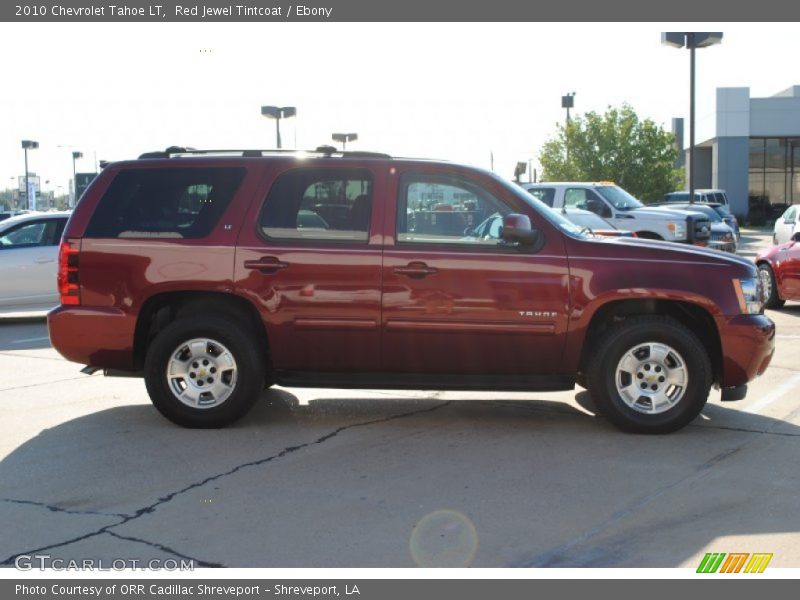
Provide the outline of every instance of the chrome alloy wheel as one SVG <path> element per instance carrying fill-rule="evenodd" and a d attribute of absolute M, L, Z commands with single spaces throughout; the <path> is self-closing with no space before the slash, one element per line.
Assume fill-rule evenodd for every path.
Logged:
<path fill-rule="evenodd" d="M 197 409 L 205 409 L 217 407 L 226 401 L 235 389 L 237 377 L 237 366 L 232 353 L 223 345 L 215 340 L 204 338 L 195 338 L 182 343 L 172 353 L 168 363 L 166 373 L 169 389 L 178 400 L 189 407 Z"/>
<path fill-rule="evenodd" d="M 759 268 L 758 273 L 762 288 L 763 297 L 765 302 L 771 298 L 772 292 L 772 277 L 770 268 L 765 268 L 761 267 L 763 268 Z"/>
<path fill-rule="evenodd" d="M 689 380 L 689 375 L 685 361 L 678 352 L 666 344 L 655 342 L 648 342 L 635 345 L 623 355 L 616 368 L 615 380 L 617 392 L 625 404 L 632 409 L 643 414 L 660 414 L 674 407 L 684 396 Z"/>

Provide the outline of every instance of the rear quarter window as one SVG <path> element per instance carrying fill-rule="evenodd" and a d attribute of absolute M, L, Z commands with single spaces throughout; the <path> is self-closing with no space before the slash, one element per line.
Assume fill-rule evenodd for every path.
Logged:
<path fill-rule="evenodd" d="M 207 236 L 217 223 L 240 185 L 246 173 L 245 168 L 162 168 L 158 169 L 132 169 L 118 173 L 101 199 L 87 228 L 86 237 L 97 238 L 144 238 L 195 239 Z"/>

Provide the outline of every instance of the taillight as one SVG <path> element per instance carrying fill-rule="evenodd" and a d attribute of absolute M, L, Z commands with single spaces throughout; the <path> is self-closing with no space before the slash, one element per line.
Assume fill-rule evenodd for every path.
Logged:
<path fill-rule="evenodd" d="M 59 266 L 57 279 L 60 298 L 61 305 L 80 305 L 80 293 L 78 276 L 79 254 L 80 240 L 63 240 L 60 246 L 59 257 Z"/>

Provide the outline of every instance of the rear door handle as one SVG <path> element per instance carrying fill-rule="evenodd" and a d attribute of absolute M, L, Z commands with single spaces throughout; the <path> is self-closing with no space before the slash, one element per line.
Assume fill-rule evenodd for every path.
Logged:
<path fill-rule="evenodd" d="M 287 268 L 289 264 L 274 257 L 266 256 L 268 257 L 263 257 L 257 260 L 246 260 L 243 266 L 247 269 L 257 270 L 264 273 L 273 273 L 279 270 Z"/>
<path fill-rule="evenodd" d="M 413 278 L 422 278 L 434 274 L 438 272 L 437 268 L 429 267 L 423 262 L 415 262 L 417 261 L 409 263 L 406 267 L 396 267 L 393 269 L 396 274 L 403 275 Z"/>
<path fill-rule="evenodd" d="M 34 262 L 38 264 L 45 264 L 55 262 L 55 258 L 49 257 L 41 257 L 34 259 Z"/>

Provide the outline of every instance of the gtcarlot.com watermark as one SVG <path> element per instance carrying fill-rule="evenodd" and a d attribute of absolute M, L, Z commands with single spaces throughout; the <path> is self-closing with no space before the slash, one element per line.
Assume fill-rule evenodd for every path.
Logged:
<path fill-rule="evenodd" d="M 149 570 L 156 571 L 160 570 L 169 571 L 194 571 L 194 561 L 190 559 L 151 559 L 147 560 L 131 559 L 114 559 L 110 560 L 83 558 L 79 560 L 54 558 L 45 554 L 35 554 L 33 555 L 21 555 L 16 558 L 14 564 L 17 569 L 22 571 L 41 570 L 68 571 L 102 571 Z"/>

